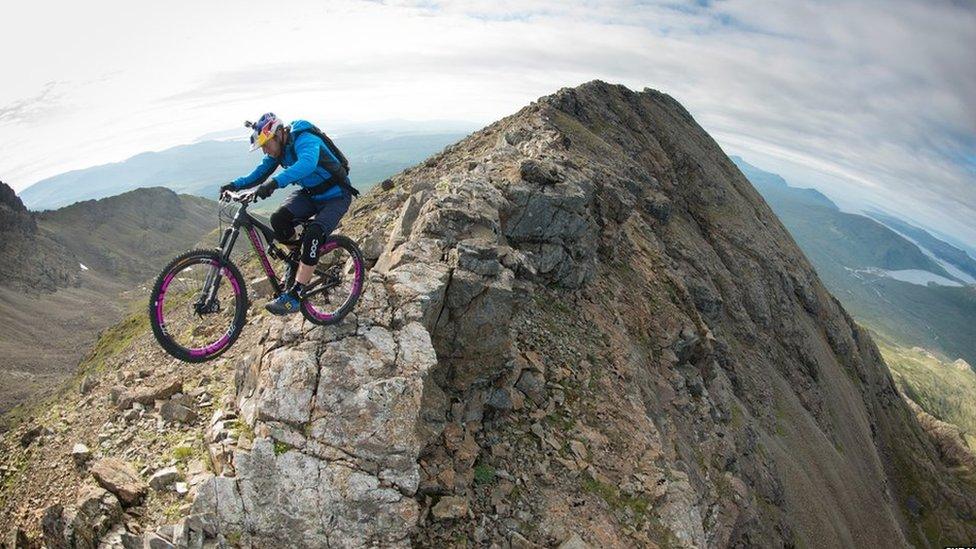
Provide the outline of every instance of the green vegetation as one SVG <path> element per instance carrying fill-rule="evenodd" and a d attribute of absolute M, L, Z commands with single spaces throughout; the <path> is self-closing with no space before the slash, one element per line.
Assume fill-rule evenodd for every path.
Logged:
<path fill-rule="evenodd" d="M 281 455 L 285 453 L 293 447 L 281 441 L 274 441 L 273 448 L 276 455 Z"/>
<path fill-rule="evenodd" d="M 89 353 L 79 366 L 79 372 L 87 373 L 92 371 L 99 372 L 103 371 L 109 359 L 127 349 L 136 338 L 147 333 L 149 329 L 149 320 L 145 311 L 140 307 L 139 311 L 130 314 L 119 323 L 101 332 L 95 344 Z"/>
<path fill-rule="evenodd" d="M 552 121 L 560 131 L 569 136 L 574 145 L 578 144 L 583 146 L 592 152 L 598 154 L 605 153 L 612 148 L 596 133 L 582 124 L 573 117 L 559 111 L 553 111 L 551 118 Z"/>
<path fill-rule="evenodd" d="M 485 464 L 479 464 L 474 469 L 474 479 L 477 484 L 489 484 L 495 481 L 496 475 L 495 469 L 489 465 Z"/>
<path fill-rule="evenodd" d="M 964 436 L 970 448 L 976 450 L 976 401 L 973 397 L 976 393 L 976 374 L 968 364 L 961 360 L 953 362 L 922 349 L 901 347 L 876 338 L 883 356 L 900 391 L 917 403 L 920 407 L 938 419 L 955 425 L 964 431 Z"/>
<path fill-rule="evenodd" d="M 198 452 L 191 446 L 176 446 L 172 451 L 173 458 L 181 462 L 186 462 Z"/>
<path fill-rule="evenodd" d="M 894 217 L 885 215 L 878 212 L 871 212 L 871 216 L 899 232 L 908 236 L 928 249 L 936 256 L 972 276 L 976 277 L 976 261 L 964 251 L 935 237 L 926 231 Z"/>
<path fill-rule="evenodd" d="M 946 270 L 922 252 L 914 243 L 870 217 L 842 212 L 826 197 L 814 190 L 791 187 L 780 177 L 752 166 L 734 157 L 735 162 L 762 195 L 816 269 L 825 286 L 859 322 L 903 346 L 918 346 L 939 351 L 954 357 L 961 357 L 976 365 L 976 286 L 958 287 L 912 284 L 881 275 L 883 270 L 921 270 L 952 279 Z"/>
<path fill-rule="evenodd" d="M 596 479 L 587 473 L 583 473 L 580 477 L 581 486 L 582 490 L 600 497 L 606 503 L 617 518 L 635 528 L 647 528 L 652 534 L 659 546 L 663 548 L 679 547 L 683 546 L 671 530 L 660 522 L 652 513 L 652 502 L 646 497 L 637 495 L 633 496 L 622 493 L 616 486 Z"/>
<path fill-rule="evenodd" d="M 597 480 L 587 473 L 580 475 L 583 491 L 595 494 L 605 501 L 613 511 L 617 512 L 626 510 L 633 514 L 634 518 L 639 522 L 643 521 L 652 505 L 648 499 L 640 496 L 631 496 L 621 493 L 616 486 Z"/>

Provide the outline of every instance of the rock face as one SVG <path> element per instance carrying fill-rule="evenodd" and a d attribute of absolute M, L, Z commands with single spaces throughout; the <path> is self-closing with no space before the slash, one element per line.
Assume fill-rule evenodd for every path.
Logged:
<path fill-rule="evenodd" d="M 47 292 L 66 285 L 74 284 L 77 278 L 75 265 L 66 248 L 55 242 L 47 235 L 38 230 L 38 225 L 34 215 L 29 212 L 11 187 L 0 181 L 0 257 L 5 258 L 0 264 L 0 287 L 10 287 L 20 290 Z"/>
<path fill-rule="evenodd" d="M 82 490 L 75 506 L 65 510 L 60 504 L 45 509 L 43 520 L 44 543 L 50 548 L 96 548 L 101 537 L 122 517 L 122 508 L 117 497 L 105 490 L 91 486 L 86 486 Z"/>
<path fill-rule="evenodd" d="M 829 295 L 782 225 L 724 153 L 681 106 L 664 94 L 593 82 L 546 97 L 471 136 L 364 196 L 344 222 L 344 231 L 362 240 L 384 238 L 357 311 L 336 327 L 310 328 L 299 320 L 271 321 L 262 348 L 238 363 L 235 410 L 217 412 L 208 436 L 220 473 L 200 486 L 190 514 L 176 527 L 174 544 L 196 546 L 212 538 L 261 547 L 287 541 L 298 546 L 435 546 L 453 543 L 620 547 L 655 544 L 695 547 L 921 545 L 973 539 L 973 493 L 948 468 L 898 394 L 874 344 Z"/>

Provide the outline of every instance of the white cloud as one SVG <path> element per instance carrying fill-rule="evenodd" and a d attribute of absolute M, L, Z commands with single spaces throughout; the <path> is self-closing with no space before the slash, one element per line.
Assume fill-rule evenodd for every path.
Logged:
<path fill-rule="evenodd" d="M 884 203 L 904 215 L 976 243 L 976 103 L 976 8 L 968 3 L 917 0 L 766 3 L 755 0 L 680 3 L 623 1 L 569 3 L 560 1 L 295 2 L 273 7 L 257 1 L 173 2 L 160 6 L 111 0 L 69 4 L 42 1 L 7 7 L 8 19 L 19 21 L 0 36 L 0 49 L 23 53 L 0 58 L 2 74 L 18 74 L 0 89 L 0 176 L 19 190 L 42 177 L 192 140 L 270 109 L 286 117 L 306 117 L 323 123 L 390 118 L 492 121 L 559 87 L 599 78 L 639 89 L 649 85 L 680 100 L 727 150 L 782 166 L 786 175 L 858 203 Z"/>

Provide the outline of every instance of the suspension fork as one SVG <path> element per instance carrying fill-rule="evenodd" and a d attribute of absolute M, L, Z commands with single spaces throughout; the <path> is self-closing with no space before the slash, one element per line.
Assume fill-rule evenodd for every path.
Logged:
<path fill-rule="evenodd" d="M 204 287 L 196 306 L 205 310 L 212 304 L 217 295 L 221 279 L 220 273 L 222 268 L 223 263 L 228 262 L 239 232 L 239 227 L 228 227 L 221 236 L 219 247 L 221 260 L 219 264 L 211 266 L 204 284 Z"/>

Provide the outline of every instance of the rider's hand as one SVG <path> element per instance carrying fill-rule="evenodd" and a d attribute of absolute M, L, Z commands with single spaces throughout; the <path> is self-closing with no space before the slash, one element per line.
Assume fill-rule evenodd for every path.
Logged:
<path fill-rule="evenodd" d="M 231 182 L 220 187 L 219 194 L 219 196 L 223 196 L 225 192 L 231 191 L 235 191 L 236 187 Z"/>
<path fill-rule="evenodd" d="M 258 186 L 255 194 L 258 198 L 263 199 L 267 199 L 278 187 L 277 182 L 272 178 Z"/>

